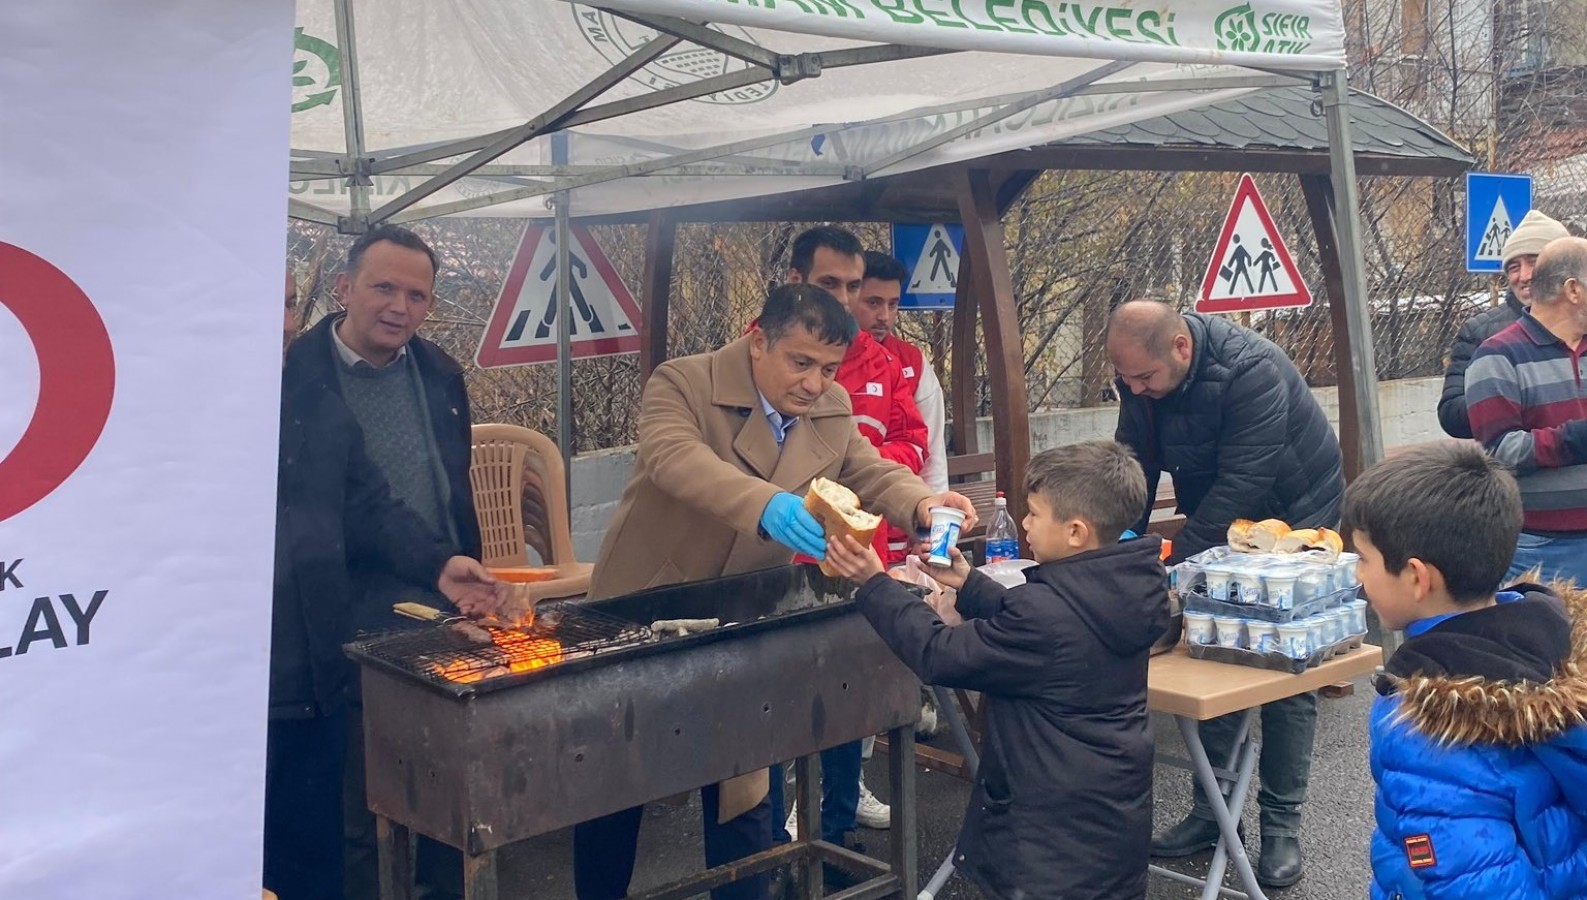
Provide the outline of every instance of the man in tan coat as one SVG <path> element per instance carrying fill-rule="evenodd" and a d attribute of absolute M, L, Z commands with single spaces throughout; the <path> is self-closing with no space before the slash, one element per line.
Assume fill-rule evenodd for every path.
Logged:
<path fill-rule="evenodd" d="M 973 504 L 957 493 L 935 494 L 903 466 L 883 459 L 855 427 L 847 392 L 833 380 L 858 327 L 852 317 L 830 293 L 814 285 L 781 286 L 771 293 L 753 331 L 718 351 L 670 361 L 659 367 L 646 385 L 641 407 L 637 464 L 596 562 L 590 597 L 600 599 L 669 584 L 701 580 L 787 564 L 796 550 L 821 559 L 826 551 L 821 526 L 802 508 L 802 496 L 816 477 L 828 477 L 854 490 L 864 506 L 907 530 L 929 522 L 929 507 L 943 504 L 964 510 L 974 526 Z M 714 867 L 772 847 L 765 771 L 702 788 L 707 866 Z M 578 900 L 616 900 L 627 895 L 642 809 L 634 808 L 579 825 L 575 832 L 575 880 Z M 714 900 L 766 900 L 769 878 L 763 874 L 711 892 Z"/>

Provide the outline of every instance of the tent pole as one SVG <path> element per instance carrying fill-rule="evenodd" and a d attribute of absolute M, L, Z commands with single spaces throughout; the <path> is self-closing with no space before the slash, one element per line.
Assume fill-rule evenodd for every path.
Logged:
<path fill-rule="evenodd" d="M 1379 412 L 1375 353 L 1358 214 L 1359 200 L 1351 133 L 1347 79 L 1344 70 L 1320 73 L 1318 83 L 1328 128 L 1332 190 L 1332 226 L 1341 273 L 1343 310 L 1350 357 L 1357 426 L 1355 461 L 1362 467 L 1370 466 L 1383 457 L 1383 442 Z"/>
<path fill-rule="evenodd" d="M 562 192 L 555 195 L 556 291 L 553 301 L 556 305 L 557 337 L 558 402 L 558 442 L 563 457 L 567 496 L 572 504 L 572 468 L 576 439 L 574 427 L 571 340 L 572 329 L 570 246 L 570 193 Z M 568 162 L 568 139 L 565 131 L 552 135 L 553 164 L 564 165 Z"/>
<path fill-rule="evenodd" d="M 351 0 L 334 0 L 337 40 L 342 55 L 342 104 L 346 150 L 343 166 L 349 185 L 350 214 L 337 222 L 338 231 L 345 234 L 361 234 L 367 230 L 372 182 L 368 169 L 364 140 L 358 60 Z"/>

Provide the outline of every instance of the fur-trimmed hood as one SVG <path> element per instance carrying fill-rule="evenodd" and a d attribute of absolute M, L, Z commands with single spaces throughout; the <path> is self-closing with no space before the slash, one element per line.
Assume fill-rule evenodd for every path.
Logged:
<path fill-rule="evenodd" d="M 1397 695 L 1398 707 L 1393 723 L 1405 723 L 1443 746 L 1491 745 L 1526 746 L 1546 743 L 1587 722 L 1587 592 L 1556 583 L 1551 591 L 1535 585 L 1517 585 L 1524 598 L 1458 616 L 1405 643 L 1377 679 L 1379 693 Z"/>

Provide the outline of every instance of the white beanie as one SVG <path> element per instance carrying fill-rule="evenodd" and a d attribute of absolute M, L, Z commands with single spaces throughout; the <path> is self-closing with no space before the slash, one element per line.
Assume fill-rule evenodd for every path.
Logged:
<path fill-rule="evenodd" d="M 1564 224 L 1534 209 L 1527 213 L 1505 242 L 1501 252 L 1502 264 L 1507 266 L 1510 261 L 1519 256 L 1539 254 L 1548 243 L 1556 239 L 1570 236 Z"/>

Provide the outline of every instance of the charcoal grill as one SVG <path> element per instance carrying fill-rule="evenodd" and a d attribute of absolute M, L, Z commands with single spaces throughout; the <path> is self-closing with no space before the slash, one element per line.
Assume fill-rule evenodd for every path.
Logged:
<path fill-rule="evenodd" d="M 364 640 L 346 647 L 362 671 L 368 802 L 377 819 L 383 899 L 412 898 L 412 833 L 419 832 L 463 851 L 467 900 L 497 900 L 495 851 L 509 844 L 796 758 L 801 835 L 818 835 L 819 792 L 814 779 L 819 750 L 888 731 L 894 819 L 890 865 L 820 841 L 803 840 L 645 893 L 646 900 L 675 900 L 790 862 L 803 870 L 806 897 L 820 897 L 822 860 L 875 876 L 838 896 L 851 900 L 916 894 L 913 725 L 919 714 L 919 683 L 874 634 L 852 601 L 854 584 L 822 575 L 815 566 L 788 566 L 714 580 L 676 585 L 598 602 L 543 605 L 529 636 L 560 642 L 559 658 L 547 652 L 520 662 L 525 671 L 461 681 L 438 675 L 443 668 L 491 674 L 502 663 L 501 647 L 471 645 L 466 637 L 437 626 Z M 719 618 L 724 627 L 682 637 L 653 635 L 646 626 L 657 619 Z"/>

